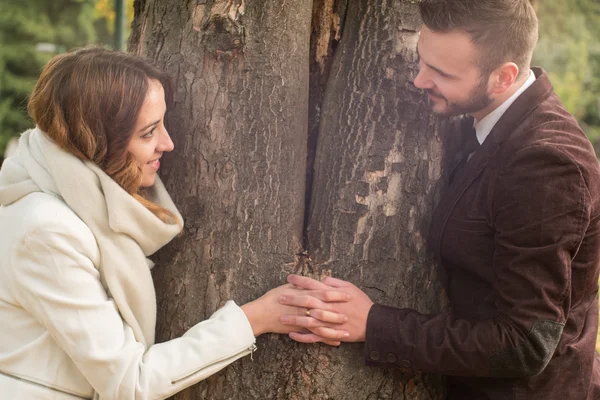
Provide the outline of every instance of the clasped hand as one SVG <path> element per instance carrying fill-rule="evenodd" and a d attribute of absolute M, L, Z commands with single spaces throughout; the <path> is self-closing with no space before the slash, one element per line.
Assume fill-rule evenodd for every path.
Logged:
<path fill-rule="evenodd" d="M 338 279 L 329 277 L 320 282 L 310 278 L 296 275 L 288 275 L 288 281 L 295 288 L 301 288 L 306 292 L 298 291 L 281 296 L 279 300 L 282 304 L 311 309 L 310 315 L 317 318 L 321 322 L 316 322 L 315 318 L 308 318 L 296 315 L 285 315 L 280 318 L 281 323 L 302 327 L 311 332 L 301 332 L 293 331 L 289 333 L 290 338 L 299 342 L 308 343 L 335 339 L 346 342 L 358 342 L 365 341 L 367 320 L 370 309 L 374 303 L 366 294 L 352 283 Z M 343 320 L 335 325 L 324 323 L 333 320 L 332 315 L 340 315 L 344 316 Z M 321 296 L 318 300 L 304 293 L 322 292 Z M 341 338 L 337 336 L 337 332 L 345 332 Z M 344 301 L 338 300 L 344 298 L 343 294 L 347 294 Z"/>
<path fill-rule="evenodd" d="M 293 340 L 304 343 L 322 342 L 331 345 L 337 346 L 342 342 L 359 342 L 365 340 L 367 318 L 373 303 L 367 295 L 352 283 L 329 277 L 325 278 L 322 282 L 306 277 L 295 275 L 288 275 L 288 284 L 272 289 L 256 300 L 242 306 L 252 326 L 255 336 L 268 332 L 279 333 L 287 333 Z"/>
<path fill-rule="evenodd" d="M 288 283 L 270 290 L 259 298 L 241 307 L 251 324 L 255 337 L 268 332 L 289 334 L 294 332 L 303 336 L 305 342 L 321 342 L 338 347 L 342 339 L 349 337 L 349 333 L 343 330 L 338 329 L 339 325 L 347 322 L 347 317 L 341 313 L 335 312 L 333 304 L 348 301 L 349 297 L 347 293 L 331 288 L 305 289 Z M 300 302 L 309 306 L 292 304 L 295 302 Z M 291 303 L 285 305 L 285 299 L 289 299 Z"/>

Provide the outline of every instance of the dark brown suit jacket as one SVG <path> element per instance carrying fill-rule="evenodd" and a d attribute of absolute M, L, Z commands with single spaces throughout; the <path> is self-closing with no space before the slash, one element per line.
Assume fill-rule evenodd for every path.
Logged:
<path fill-rule="evenodd" d="M 534 69 L 537 79 L 511 106 L 462 170 L 457 170 L 434 215 L 430 243 L 438 257 L 451 308 L 445 315 L 424 315 L 410 309 L 399 309 L 376 304 L 370 312 L 367 325 L 365 356 L 368 365 L 410 367 L 428 372 L 448 375 L 448 399 L 507 399 L 580 400 L 600 398 L 600 378 L 595 349 L 598 318 L 598 280 L 600 256 L 600 171 L 597 158 L 588 139 L 554 93 L 550 81 L 542 69 Z"/>

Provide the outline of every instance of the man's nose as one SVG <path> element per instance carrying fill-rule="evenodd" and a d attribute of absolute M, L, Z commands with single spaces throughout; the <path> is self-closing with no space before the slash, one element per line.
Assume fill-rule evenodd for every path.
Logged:
<path fill-rule="evenodd" d="M 413 83 L 417 88 L 422 89 L 429 89 L 433 87 L 433 83 L 429 78 L 424 68 L 421 68 L 418 73 L 413 82 Z"/>

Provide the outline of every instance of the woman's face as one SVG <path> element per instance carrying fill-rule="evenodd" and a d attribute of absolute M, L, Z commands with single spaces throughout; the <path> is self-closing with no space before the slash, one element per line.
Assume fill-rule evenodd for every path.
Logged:
<path fill-rule="evenodd" d="M 160 166 L 160 159 L 164 152 L 169 152 L 173 150 L 174 145 L 164 125 L 164 116 L 166 111 L 166 107 L 164 90 L 160 82 L 156 80 L 150 80 L 149 90 L 140 110 L 135 129 L 127 148 L 141 168 L 142 172 L 142 187 L 148 187 L 153 185 L 155 181 L 157 172 Z"/>

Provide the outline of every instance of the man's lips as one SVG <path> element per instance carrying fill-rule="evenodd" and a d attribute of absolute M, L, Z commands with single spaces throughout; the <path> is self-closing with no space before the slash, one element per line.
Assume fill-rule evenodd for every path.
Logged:
<path fill-rule="evenodd" d="M 431 92 L 428 91 L 427 93 L 430 98 L 442 99 L 446 99 L 444 97 L 435 93 Z"/>

